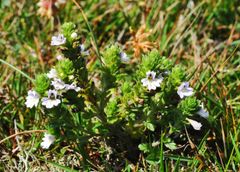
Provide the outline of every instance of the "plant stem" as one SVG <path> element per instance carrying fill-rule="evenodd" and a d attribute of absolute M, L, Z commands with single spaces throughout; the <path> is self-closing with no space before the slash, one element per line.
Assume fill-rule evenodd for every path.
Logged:
<path fill-rule="evenodd" d="M 87 26 L 92 38 L 93 42 L 93 47 L 95 48 L 98 59 L 99 57 L 100 63 L 103 65 L 104 64 L 101 58 L 100 52 L 98 46 L 97 47 L 97 42 L 91 27 L 87 18 L 82 8 L 79 3 L 76 2 L 76 0 L 73 0 L 73 1 L 79 9 Z"/>
<path fill-rule="evenodd" d="M 9 139 L 13 138 L 19 135 L 27 134 L 36 133 L 40 133 L 47 132 L 47 130 L 30 130 L 28 131 L 18 132 L 5 138 L 0 141 L 0 144 L 4 142 Z"/>

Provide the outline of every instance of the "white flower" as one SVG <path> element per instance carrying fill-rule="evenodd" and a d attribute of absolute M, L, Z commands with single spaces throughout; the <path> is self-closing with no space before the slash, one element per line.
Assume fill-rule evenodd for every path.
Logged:
<path fill-rule="evenodd" d="M 204 118 L 208 118 L 209 117 L 209 113 L 204 107 L 203 102 L 201 105 L 201 109 L 197 112 L 196 113 L 202 117 Z"/>
<path fill-rule="evenodd" d="M 85 50 L 85 48 L 84 44 L 82 44 L 79 46 L 81 54 L 85 56 L 89 55 L 89 51 L 87 50 Z"/>
<path fill-rule="evenodd" d="M 71 38 L 74 39 L 76 39 L 78 35 L 76 34 L 78 33 L 74 32 L 71 34 Z"/>
<path fill-rule="evenodd" d="M 56 90 L 61 90 L 65 88 L 65 84 L 61 79 L 55 78 L 54 79 L 51 83 L 51 85 L 53 85 Z"/>
<path fill-rule="evenodd" d="M 61 55 L 58 55 L 56 56 L 57 60 L 63 60 L 65 58 Z"/>
<path fill-rule="evenodd" d="M 40 96 L 39 95 L 36 91 L 29 90 L 28 93 L 28 97 L 27 95 L 25 104 L 28 108 L 32 108 L 33 106 L 37 107 L 39 100 Z"/>
<path fill-rule="evenodd" d="M 141 81 L 144 87 L 145 85 L 148 89 L 149 90 L 156 90 L 157 87 L 160 87 L 161 82 L 163 81 L 163 77 L 161 76 L 158 77 L 160 78 L 155 78 L 156 74 L 154 71 L 148 71 L 146 74 L 146 78 L 142 79 Z"/>
<path fill-rule="evenodd" d="M 177 92 L 181 99 L 185 97 L 190 96 L 194 94 L 193 89 L 194 88 L 189 87 L 189 82 L 184 82 L 178 87 L 178 91 Z"/>
<path fill-rule="evenodd" d="M 43 97 L 42 100 L 42 105 L 43 105 L 47 108 L 49 109 L 55 106 L 59 106 L 57 105 L 61 102 L 60 99 L 57 98 L 57 91 L 53 90 L 49 90 L 48 93 L 48 97 Z"/>
<path fill-rule="evenodd" d="M 78 86 L 74 83 L 70 84 L 65 84 L 65 89 L 68 90 L 75 90 L 77 92 L 81 90 L 81 88 L 80 87 L 76 87 Z"/>
<path fill-rule="evenodd" d="M 60 35 L 54 36 L 52 37 L 51 44 L 52 46 L 56 46 L 61 45 L 66 43 L 66 39 L 63 34 L 58 34 Z"/>
<path fill-rule="evenodd" d="M 55 140 L 55 136 L 50 134 L 45 133 L 41 143 L 41 147 L 44 149 L 48 149 L 50 146 Z"/>
<path fill-rule="evenodd" d="M 120 58 L 123 63 L 127 63 L 131 60 L 129 58 L 125 52 L 121 52 L 120 54 Z"/>
<path fill-rule="evenodd" d="M 194 120 L 186 118 L 186 119 L 192 126 L 195 130 L 200 130 L 202 126 L 202 124 Z"/>
<path fill-rule="evenodd" d="M 47 77 L 51 79 L 53 78 L 57 78 L 58 77 L 57 72 L 55 69 L 51 69 L 49 72 L 48 74 L 47 72 Z"/>

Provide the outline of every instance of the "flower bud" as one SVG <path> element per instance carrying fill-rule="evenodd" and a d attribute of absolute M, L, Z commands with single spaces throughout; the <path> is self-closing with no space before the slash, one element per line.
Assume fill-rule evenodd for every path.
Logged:
<path fill-rule="evenodd" d="M 179 103 L 178 107 L 182 112 L 185 115 L 190 115 L 197 111 L 199 108 L 199 100 L 198 100 L 194 97 L 188 97 L 186 98 Z"/>
<path fill-rule="evenodd" d="M 67 78 L 68 76 L 73 74 L 74 70 L 72 61 L 71 61 L 68 59 L 64 59 L 59 61 L 58 62 L 56 66 L 56 70 L 58 74 L 59 77 L 63 80 Z"/>
<path fill-rule="evenodd" d="M 103 58 L 104 62 L 108 68 L 109 68 L 111 73 L 113 73 L 117 72 L 120 65 L 121 64 L 120 53 L 121 52 L 118 46 L 114 45 L 112 45 L 112 46 L 106 49 L 103 53 Z"/>
<path fill-rule="evenodd" d="M 76 27 L 76 25 L 75 24 L 71 22 L 66 22 L 68 23 L 64 23 L 61 28 L 61 30 L 65 37 L 66 36 L 67 37 L 71 35 Z"/>
<path fill-rule="evenodd" d="M 37 75 L 35 83 L 35 88 L 38 93 L 43 94 L 47 89 L 48 91 L 48 89 L 50 85 L 50 80 L 47 76 L 46 74 L 39 74 L 41 75 Z"/>
<path fill-rule="evenodd" d="M 78 36 L 76 32 L 73 32 L 71 35 L 72 40 L 73 39 L 76 39 Z"/>

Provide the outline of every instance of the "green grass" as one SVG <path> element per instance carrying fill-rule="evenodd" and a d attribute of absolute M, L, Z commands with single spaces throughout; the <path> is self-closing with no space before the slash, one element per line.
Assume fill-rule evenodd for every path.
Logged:
<path fill-rule="evenodd" d="M 208 120 L 202 121 L 204 125 L 201 134 L 186 130 L 181 134 L 189 136 L 184 144 L 179 144 L 180 150 L 170 151 L 160 143 L 159 162 L 155 164 L 149 164 L 143 155 L 139 156 L 137 163 L 130 162 L 127 158 L 117 161 L 118 158 L 125 158 L 115 154 L 116 160 L 115 167 L 102 156 L 108 154 L 108 148 L 103 141 L 96 137 L 96 141 L 92 141 L 87 150 L 79 150 L 63 143 L 47 151 L 39 150 L 42 134 L 37 133 L 25 134 L 7 140 L 0 144 L 0 171 L 21 170 L 19 171 L 38 169 L 38 171 L 72 171 L 72 169 L 87 171 L 93 170 L 98 171 L 224 171 L 239 171 L 240 157 L 239 147 L 240 117 L 240 105 L 239 101 L 240 89 L 240 53 L 239 48 L 240 38 L 239 34 L 240 26 L 238 0 L 209 0 L 195 1 L 194 7 L 188 8 L 187 1 L 177 0 L 125 1 L 110 0 L 95 0 L 81 1 L 82 13 L 73 1 L 69 2 L 50 18 L 42 17 L 37 14 L 38 7 L 36 1 L 25 0 L 15 1 L 0 0 L 0 84 L 0 140 L 14 134 L 18 131 L 38 130 L 42 129 L 45 123 L 43 113 L 39 110 L 27 109 L 24 104 L 26 94 L 33 84 L 32 80 L 38 72 L 47 71 L 56 60 L 56 52 L 49 46 L 52 35 L 57 32 L 62 23 L 69 21 L 76 23 L 83 36 L 82 40 L 93 40 L 86 43 L 91 49 L 91 56 L 89 60 L 100 57 L 99 50 L 103 50 L 108 44 L 117 42 L 123 45 L 129 54 L 134 54 L 136 50 L 143 51 L 138 45 L 145 45 L 149 42 L 153 43 L 150 49 L 156 48 L 163 55 L 185 65 L 198 96 L 203 99 L 210 115 Z M 142 33 L 136 37 L 136 32 L 140 33 L 140 28 L 144 28 Z M 87 21 L 82 15 L 86 15 Z M 145 37 L 144 33 L 150 35 Z M 84 155 L 85 151 L 89 155 Z"/>

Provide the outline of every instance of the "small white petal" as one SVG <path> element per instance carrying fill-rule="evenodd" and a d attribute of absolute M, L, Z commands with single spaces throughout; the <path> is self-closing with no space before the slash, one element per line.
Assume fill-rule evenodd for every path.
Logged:
<path fill-rule="evenodd" d="M 141 81 L 143 85 L 143 86 L 147 86 L 148 84 L 148 79 L 147 78 L 143 78 Z"/>
<path fill-rule="evenodd" d="M 43 100 L 42 105 L 43 105 L 47 108 L 50 109 L 54 107 L 54 106 L 58 106 L 58 103 L 59 105 L 61 101 L 59 99 L 53 100 L 48 99 L 44 101 Z"/>
<path fill-rule="evenodd" d="M 45 133 L 41 143 L 41 147 L 44 149 L 48 149 L 50 146 L 55 140 L 55 136 L 50 134 Z"/>
<path fill-rule="evenodd" d="M 78 35 L 76 34 L 78 33 L 74 32 L 71 34 L 71 38 L 74 39 L 76 39 Z"/>
<path fill-rule="evenodd" d="M 47 73 L 48 78 L 52 79 L 53 78 L 57 78 L 58 77 L 57 72 L 55 69 L 52 69 L 48 72 L 50 73 Z"/>
<path fill-rule="evenodd" d="M 42 105 L 47 106 L 48 106 L 48 98 L 47 97 L 43 97 L 42 100 Z"/>
<path fill-rule="evenodd" d="M 149 91 L 152 90 L 156 90 L 157 87 L 160 87 L 161 82 L 163 81 L 163 77 L 161 75 L 159 78 L 155 78 L 156 74 L 156 73 L 152 71 L 148 71 L 146 74 L 146 78 L 143 78 L 141 81 L 143 85 L 143 86 L 147 87 Z"/>
<path fill-rule="evenodd" d="M 202 124 L 194 120 L 186 118 L 186 119 L 192 126 L 195 130 L 200 130 L 202 126 Z"/>
<path fill-rule="evenodd" d="M 208 118 L 209 117 L 209 113 L 204 107 L 202 102 L 201 107 L 201 109 L 197 112 L 196 113 L 202 117 L 204 118 Z"/>
<path fill-rule="evenodd" d="M 120 54 L 120 58 L 123 63 L 127 63 L 131 60 L 129 58 L 125 52 L 121 52 Z"/>
<path fill-rule="evenodd" d="M 199 115 L 204 118 L 208 118 L 209 116 L 209 112 L 206 110 L 201 108 L 197 113 Z"/>
<path fill-rule="evenodd" d="M 58 55 L 56 56 L 57 60 L 63 60 L 65 58 L 61 55 Z"/>
<path fill-rule="evenodd" d="M 80 47 L 80 51 L 82 55 L 87 56 L 89 55 L 89 51 L 87 50 L 85 50 L 85 48 L 84 44 L 82 44 L 78 47 Z"/>
<path fill-rule="evenodd" d="M 53 105 L 54 106 L 59 106 L 57 105 L 61 103 L 62 102 L 58 99 L 54 100 L 51 100 L 51 102 Z"/>
<path fill-rule="evenodd" d="M 65 88 L 65 84 L 61 79 L 53 78 L 55 79 L 51 82 L 51 86 L 52 84 L 56 90 L 61 90 Z"/>
<path fill-rule="evenodd" d="M 154 82 L 156 86 L 156 87 L 160 87 L 161 82 L 162 84 L 163 79 L 162 75 L 161 77 L 154 79 L 153 83 Z"/>
<path fill-rule="evenodd" d="M 57 96 L 57 91 L 53 90 L 49 90 L 48 93 L 48 97 L 43 97 L 42 100 L 42 105 L 49 109 L 55 107 L 53 106 L 57 106 L 61 103 L 60 99 L 57 98 L 58 94 Z"/>
<path fill-rule="evenodd" d="M 148 83 L 147 87 L 149 91 L 152 90 L 156 90 L 156 87 L 153 82 L 148 82 Z"/>
<path fill-rule="evenodd" d="M 61 45 L 66 43 L 66 39 L 63 34 L 58 34 L 60 35 L 54 36 L 52 37 L 51 44 L 52 46 L 56 46 Z"/>
<path fill-rule="evenodd" d="M 194 94 L 193 88 L 189 87 L 189 82 L 183 82 L 178 88 L 177 94 L 179 95 L 181 99 L 185 97 L 186 97 L 190 96 Z"/>
<path fill-rule="evenodd" d="M 184 97 L 184 93 L 183 95 L 182 92 L 178 92 L 180 91 L 177 92 L 181 99 Z"/>
<path fill-rule="evenodd" d="M 152 71 L 148 71 L 146 74 L 147 78 L 152 77 L 152 79 L 155 79 L 156 73 L 157 72 Z"/>
<path fill-rule="evenodd" d="M 66 91 L 67 90 L 75 90 L 77 92 L 81 90 L 81 88 L 80 87 L 76 87 L 78 86 L 74 83 L 70 84 L 65 84 Z"/>
<path fill-rule="evenodd" d="M 30 90 L 28 92 L 28 97 L 27 95 L 25 104 L 28 108 L 32 108 L 33 106 L 37 107 L 40 97 L 38 93 L 36 91 Z"/>

